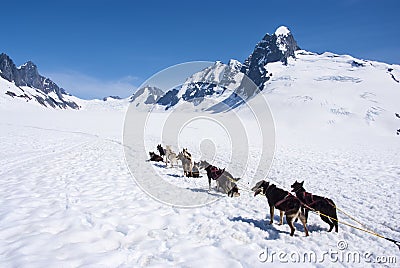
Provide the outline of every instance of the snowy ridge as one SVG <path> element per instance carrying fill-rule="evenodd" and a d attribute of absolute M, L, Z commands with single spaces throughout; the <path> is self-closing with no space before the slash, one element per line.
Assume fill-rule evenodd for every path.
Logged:
<path fill-rule="evenodd" d="M 204 106 L 206 108 L 211 106 L 207 102 L 215 103 L 230 97 L 235 90 L 239 87 L 243 77 L 243 74 L 240 70 L 242 66 L 241 63 L 235 60 L 231 60 L 228 65 L 217 62 L 211 66 L 203 70 L 192 75 L 179 87 L 168 91 L 162 97 L 158 99 L 157 103 L 160 109 L 168 109 L 177 105 L 188 102 L 191 103 L 200 111 Z"/>
<path fill-rule="evenodd" d="M 35 106 L 41 106 L 45 108 L 52 107 L 50 108 L 64 109 L 71 106 L 77 109 L 80 107 L 78 103 L 82 100 L 73 96 L 64 94 L 60 97 L 61 96 L 53 92 L 45 93 L 40 90 L 26 86 L 16 86 L 15 83 L 6 80 L 0 77 L 0 102 L 2 105 L 11 106 L 15 105 L 15 106 L 31 104 Z"/>
<path fill-rule="evenodd" d="M 275 32 L 275 36 L 277 36 L 277 41 L 276 41 L 280 50 L 283 52 L 286 52 L 288 49 L 287 45 L 285 41 L 286 37 L 290 34 L 291 34 L 290 30 L 285 26 L 280 26 Z"/>
<path fill-rule="evenodd" d="M 371 61 L 360 60 L 350 56 L 327 53 L 320 55 L 301 50 L 296 52 L 296 60 L 291 59 L 286 66 L 279 63 L 271 63 L 266 66 L 267 70 L 273 74 L 271 79 L 266 85 L 263 92 L 270 104 L 278 125 L 283 124 L 287 126 L 301 125 L 330 131 L 334 130 L 341 131 L 342 130 L 363 133 L 371 131 L 378 135 L 395 135 L 399 125 L 395 116 L 399 109 L 393 100 L 400 98 L 400 85 L 391 77 L 390 73 L 400 70 L 400 66 L 387 64 Z"/>
<path fill-rule="evenodd" d="M 134 95 L 129 98 L 129 102 L 133 104 L 138 109 L 147 110 L 152 108 L 155 103 L 157 103 L 157 102 L 164 93 L 162 90 L 156 87 L 145 86 L 137 91 L 136 91 Z"/>
<path fill-rule="evenodd" d="M 359 59 L 346 55 L 339 55 L 327 52 L 320 55 L 303 50 L 297 50 L 294 57 L 289 57 L 286 64 L 278 61 L 265 64 L 263 68 L 269 79 L 265 81 L 261 91 L 268 101 L 277 120 L 277 124 L 294 125 L 302 125 L 329 131 L 335 130 L 339 132 L 344 130 L 361 133 L 373 131 L 376 135 L 395 135 L 400 126 L 395 114 L 400 112 L 393 100 L 400 98 L 400 66 Z M 232 59 L 227 66 L 219 62 L 188 78 L 182 87 L 169 91 L 159 98 L 157 102 L 160 110 L 169 109 L 186 102 L 192 102 L 196 109 L 207 109 L 211 104 L 224 103 L 222 107 L 212 106 L 213 111 L 222 111 L 228 107 L 234 108 L 241 104 L 234 95 L 235 91 L 242 96 L 252 97 L 252 93 L 241 91 L 247 89 L 240 86 L 243 76 L 241 63 Z"/>
<path fill-rule="evenodd" d="M 2 95 L 5 94 L 12 99 L 22 99 L 27 102 L 34 102 L 46 107 L 66 109 L 66 108 L 79 109 L 79 105 L 71 100 L 70 96 L 64 89 L 60 87 L 48 78 L 41 76 L 38 71 L 37 67 L 33 62 L 29 61 L 17 68 L 14 63 L 8 55 L 2 53 L 0 56 L 0 80 L 6 80 L 1 82 L 0 92 Z M 6 82 L 14 83 L 14 86 L 8 85 Z"/>
<path fill-rule="evenodd" d="M 291 33 L 289 29 L 285 26 L 281 26 L 277 28 L 275 32 L 275 35 L 278 36 L 286 36 L 290 34 Z"/>

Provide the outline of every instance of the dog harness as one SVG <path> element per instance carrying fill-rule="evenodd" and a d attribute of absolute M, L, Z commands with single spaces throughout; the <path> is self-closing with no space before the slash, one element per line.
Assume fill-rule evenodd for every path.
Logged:
<path fill-rule="evenodd" d="M 296 197 L 288 192 L 288 193 L 285 197 L 285 198 L 277 202 L 274 206 L 277 207 L 287 201 L 291 198 L 296 198 Z"/>
<path fill-rule="evenodd" d="M 300 191 L 300 190 L 304 190 L 300 193 L 302 193 L 302 198 L 304 201 L 303 203 L 303 201 L 299 199 L 301 203 L 306 205 L 306 206 L 310 207 L 319 201 L 321 200 L 314 200 L 313 194 L 310 193 L 305 191 L 304 188 L 300 187 L 296 188 L 298 189 L 294 189 L 295 194 L 296 193 Z"/>
<path fill-rule="evenodd" d="M 317 202 L 319 200 L 314 200 L 313 196 L 312 194 L 307 192 L 303 192 L 303 199 L 305 204 L 309 206 L 311 206 Z"/>
<path fill-rule="evenodd" d="M 212 166 L 210 170 L 212 176 L 211 176 L 213 180 L 217 180 L 222 174 L 225 170 L 225 168 L 223 169 L 218 168 L 214 166 Z"/>
<path fill-rule="evenodd" d="M 320 199 L 314 200 L 313 194 L 309 193 L 304 191 L 303 194 L 303 198 L 304 202 L 303 203 L 300 199 L 301 203 L 302 203 L 309 207 L 311 207 L 317 203 L 323 200 L 324 200 L 330 205 L 333 207 L 335 207 L 335 206 L 328 198 L 324 197 L 323 197 Z"/>

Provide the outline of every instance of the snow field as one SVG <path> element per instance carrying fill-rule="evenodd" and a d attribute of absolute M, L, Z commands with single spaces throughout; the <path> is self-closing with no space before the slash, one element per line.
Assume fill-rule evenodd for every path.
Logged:
<path fill-rule="evenodd" d="M 326 233 L 327 225 L 321 221 L 317 215 L 310 214 L 309 221 L 310 237 L 306 238 L 300 224 L 296 223 L 297 230 L 294 237 L 289 237 L 289 226 L 268 225 L 269 215 L 267 202 L 264 197 L 253 197 L 251 193 L 242 190 L 239 198 L 223 197 L 211 205 L 193 209 L 177 209 L 157 202 L 141 191 L 133 181 L 124 162 L 123 148 L 118 138 L 118 131 L 111 123 L 123 113 L 116 111 L 109 121 L 101 121 L 104 130 L 94 134 L 95 128 L 83 122 L 73 131 L 59 127 L 59 131 L 12 124 L 2 124 L 2 152 L 11 151 L 10 158 L 2 157 L 2 167 L 0 177 L 2 181 L 0 215 L 0 257 L 1 266 L 27 266 L 31 267 L 58 266 L 74 267 L 81 266 L 112 267 L 153 266 L 164 267 L 168 266 L 199 267 L 205 265 L 223 267 L 263 267 L 269 264 L 258 261 L 258 256 L 263 249 L 297 251 L 311 250 L 317 252 L 336 248 L 338 240 L 346 240 L 350 250 L 371 251 L 377 256 L 396 256 L 398 250 L 392 243 L 339 224 L 339 233 Z M 294 180 L 305 180 L 306 189 L 317 194 L 330 197 L 342 208 L 364 222 L 370 228 L 384 235 L 396 238 L 399 234 L 398 215 L 392 210 L 400 205 L 397 195 L 399 184 L 397 179 L 400 174 L 398 149 L 391 140 L 366 146 L 354 144 L 322 145 L 294 139 L 285 141 L 281 139 L 269 178 L 279 186 L 289 189 Z M 199 184 L 193 187 L 208 188 L 206 176 L 203 172 L 203 178 L 198 178 Z M 161 172 L 180 174 L 182 170 L 158 167 Z M 349 265 L 325 262 L 322 266 Z M 190 182 L 181 177 L 171 177 L 176 180 L 183 179 L 185 184 Z M 143 168 L 149 168 L 153 164 L 145 162 Z M 289 265 L 275 261 L 272 265 Z M 70 124 L 76 119 L 70 114 Z M 231 173 L 240 172 L 232 167 Z M 343 215 L 339 214 L 340 219 L 347 220 Z M 275 221 L 279 218 L 276 212 Z"/>

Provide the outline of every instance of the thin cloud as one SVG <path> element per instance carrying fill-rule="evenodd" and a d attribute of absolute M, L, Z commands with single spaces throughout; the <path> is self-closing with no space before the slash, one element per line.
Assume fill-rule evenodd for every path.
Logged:
<path fill-rule="evenodd" d="M 101 79 L 77 72 L 73 71 L 68 72 L 50 73 L 46 73 L 45 76 L 48 77 L 53 81 L 59 86 L 63 88 L 69 93 L 80 98 L 85 99 L 95 99 L 93 98 L 101 99 L 107 96 L 118 96 L 123 98 L 127 97 L 131 95 L 136 91 L 137 87 L 134 83 L 137 79 L 137 77 L 129 76 L 125 76 L 118 79 L 112 80 L 107 80 Z"/>

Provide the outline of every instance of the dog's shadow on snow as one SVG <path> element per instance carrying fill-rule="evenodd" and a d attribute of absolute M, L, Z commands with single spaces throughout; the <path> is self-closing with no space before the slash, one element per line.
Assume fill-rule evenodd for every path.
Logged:
<path fill-rule="evenodd" d="M 165 164 L 161 164 L 155 163 L 153 164 L 155 167 L 162 168 L 166 168 L 166 165 Z"/>
<path fill-rule="evenodd" d="M 307 223 L 307 227 L 310 233 L 313 232 L 317 232 L 326 231 L 327 233 L 328 229 L 320 226 L 316 224 L 311 224 Z M 301 223 L 300 226 L 301 227 L 303 231 L 304 229 Z M 298 226 L 295 225 L 296 229 Z"/>
<path fill-rule="evenodd" d="M 189 190 L 193 192 L 209 193 L 207 194 L 217 197 L 223 197 L 226 195 L 219 193 L 215 193 L 208 191 L 210 190 L 195 188 L 186 188 Z"/>
<path fill-rule="evenodd" d="M 241 216 L 236 216 L 238 217 L 229 218 L 230 221 L 237 222 L 244 222 L 252 225 L 255 227 L 261 229 L 259 230 L 265 231 L 269 233 L 268 239 L 275 240 L 279 239 L 281 233 L 287 234 L 291 234 L 289 232 L 277 230 L 274 226 L 274 224 L 269 224 L 269 220 L 265 219 L 256 220 L 254 219 L 249 218 L 245 218 Z"/>
<path fill-rule="evenodd" d="M 280 238 L 280 234 L 285 234 L 290 235 L 290 232 L 288 231 L 279 230 L 275 228 L 275 224 L 280 221 L 279 220 L 279 216 L 275 215 L 274 219 L 275 223 L 273 224 L 269 224 L 269 219 L 263 219 L 257 220 L 249 218 L 245 218 L 241 216 L 234 217 L 229 219 L 230 221 L 237 222 L 244 222 L 250 224 L 259 229 L 263 231 L 265 231 L 269 233 L 268 239 L 276 240 Z M 310 233 L 313 232 L 326 231 L 326 229 L 314 224 L 310 225 L 311 224 L 307 224 L 307 228 L 308 228 Z M 294 224 L 296 229 L 295 237 L 297 233 L 298 232 L 303 232 L 304 234 L 304 228 L 302 224 L 298 222 L 295 222 Z M 285 225 L 289 228 L 289 227 L 284 219 L 284 225 Z"/>
<path fill-rule="evenodd" d="M 172 177 L 177 178 L 181 178 L 182 176 L 178 174 L 168 174 L 166 175 Z"/>

